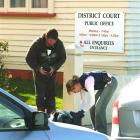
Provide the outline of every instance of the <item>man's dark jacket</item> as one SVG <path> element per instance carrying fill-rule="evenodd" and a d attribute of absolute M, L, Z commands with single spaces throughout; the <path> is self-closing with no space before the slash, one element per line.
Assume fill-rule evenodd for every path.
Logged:
<path fill-rule="evenodd" d="M 41 66 L 45 63 L 50 66 L 53 67 L 54 71 L 56 72 L 64 63 L 66 59 L 66 54 L 64 46 L 62 41 L 58 39 L 54 46 L 48 47 L 45 45 L 45 35 L 43 35 L 43 36 L 36 40 L 32 45 L 26 57 L 26 61 L 29 66 L 36 72 L 37 75 L 38 73 L 38 71 Z"/>

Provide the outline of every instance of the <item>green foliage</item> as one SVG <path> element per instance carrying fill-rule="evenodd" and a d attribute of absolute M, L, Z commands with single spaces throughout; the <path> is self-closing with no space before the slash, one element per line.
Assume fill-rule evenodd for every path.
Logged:
<path fill-rule="evenodd" d="M 4 72 L 4 63 L 3 59 L 7 56 L 6 54 L 8 51 L 8 43 L 5 41 L 0 41 L 0 69 L 1 71 L 0 75 L 1 73 L 0 77 L 3 73 L 4 75 L 5 70 Z"/>
<path fill-rule="evenodd" d="M 10 82 L 10 86 L 11 85 L 17 89 L 13 92 L 11 92 L 12 94 L 28 104 L 34 106 L 36 106 L 35 99 L 35 95 L 34 84 L 33 80 L 29 79 L 23 80 L 19 78 L 12 78 Z M 62 92 L 63 92 L 62 89 L 62 85 L 60 86 L 61 85 L 57 86 L 56 104 L 56 108 L 59 109 L 63 109 L 63 105 Z"/>
<path fill-rule="evenodd" d="M 12 76 L 5 68 L 4 59 L 5 61 L 8 55 L 8 42 L 4 41 L 0 41 L 0 88 L 2 88 L 8 91 L 13 91 L 16 89 L 14 88 L 10 85 L 10 81 L 12 77 Z"/>

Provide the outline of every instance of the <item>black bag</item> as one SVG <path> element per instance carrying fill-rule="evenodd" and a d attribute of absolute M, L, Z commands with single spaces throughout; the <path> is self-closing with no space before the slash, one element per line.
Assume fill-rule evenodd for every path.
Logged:
<path fill-rule="evenodd" d="M 58 122 L 60 122 L 70 124 L 77 125 L 81 126 L 81 122 L 83 117 L 84 117 L 84 111 L 83 110 L 81 111 L 75 112 L 69 111 L 71 112 L 65 111 L 61 111 L 55 112 L 54 116 L 53 121 Z"/>

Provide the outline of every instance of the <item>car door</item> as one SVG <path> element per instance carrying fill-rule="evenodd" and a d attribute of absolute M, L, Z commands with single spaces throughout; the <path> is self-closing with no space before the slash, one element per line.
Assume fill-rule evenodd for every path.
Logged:
<path fill-rule="evenodd" d="M 29 130 L 29 129 L 26 122 L 28 120 L 24 119 L 26 118 L 26 114 L 23 109 L 18 106 L 11 101 L 11 102 L 5 97 L 0 96 L 0 139 L 5 140 L 39 140 L 39 139 L 43 140 L 47 140 L 49 139 L 46 132 L 48 130 Z"/>

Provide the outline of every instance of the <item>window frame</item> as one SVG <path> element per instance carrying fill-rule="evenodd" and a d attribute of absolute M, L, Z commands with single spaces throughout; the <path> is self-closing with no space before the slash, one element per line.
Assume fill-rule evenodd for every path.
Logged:
<path fill-rule="evenodd" d="M 24 7 L 18 8 L 14 7 L 10 7 L 10 0 L 5 0 L 7 5 L 7 12 L 28 12 L 28 1 L 30 0 L 25 0 L 25 7 L 23 8 Z"/>
<path fill-rule="evenodd" d="M 33 1 L 29 0 L 25 0 L 25 8 L 14 8 L 12 7 L 11 9 L 10 4 L 10 0 L 4 0 L 4 7 L 0 7 L 0 11 L 1 15 L 0 13 L 1 16 L 4 15 L 7 16 L 5 15 L 9 16 L 12 15 L 16 14 L 15 15 L 19 14 L 19 15 L 21 14 L 22 15 L 24 14 L 29 16 L 30 15 L 34 15 L 34 13 L 37 14 L 41 14 L 45 16 L 47 13 L 49 17 L 50 16 L 55 16 L 54 11 L 54 0 L 48 0 L 48 8 L 31 8 L 31 4 L 32 6 L 31 2 Z M 2 13 L 3 11 L 3 14 Z"/>

